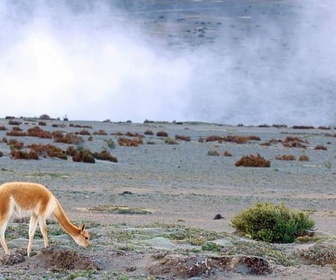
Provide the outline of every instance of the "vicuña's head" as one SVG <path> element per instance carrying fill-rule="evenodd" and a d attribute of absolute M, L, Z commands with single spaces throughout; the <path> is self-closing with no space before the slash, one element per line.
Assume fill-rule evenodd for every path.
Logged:
<path fill-rule="evenodd" d="M 89 235 L 88 231 L 85 229 L 85 225 L 83 223 L 79 228 L 79 234 L 73 237 L 76 243 L 81 246 L 86 247 L 90 246 Z"/>

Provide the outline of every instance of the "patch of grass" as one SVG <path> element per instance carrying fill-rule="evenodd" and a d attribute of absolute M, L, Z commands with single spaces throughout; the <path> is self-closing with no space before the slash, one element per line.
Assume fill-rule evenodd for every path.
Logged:
<path fill-rule="evenodd" d="M 219 156 L 220 155 L 218 151 L 213 149 L 212 149 L 208 151 L 207 155 L 210 156 Z"/>
<path fill-rule="evenodd" d="M 104 205 L 99 205 L 101 206 L 96 206 L 88 209 L 91 211 L 106 212 L 120 214 L 128 214 L 135 215 L 133 214 L 142 215 L 150 214 L 153 213 L 149 210 L 144 208 L 135 208 L 137 207 L 131 208 L 127 206 L 122 206 Z"/>
<path fill-rule="evenodd" d="M 289 243 L 294 242 L 297 237 L 305 235 L 307 231 L 313 230 L 315 223 L 312 219 L 309 218 L 308 214 L 303 211 L 296 211 L 288 209 L 284 204 L 276 205 L 265 202 L 263 203 L 259 203 L 235 216 L 231 221 L 233 226 L 240 234 L 249 236 L 253 239 L 267 242 L 284 243 Z"/>
<path fill-rule="evenodd" d="M 173 145 L 177 145 L 178 143 L 178 141 L 172 138 L 168 137 L 167 137 L 164 142 L 167 144 Z"/>

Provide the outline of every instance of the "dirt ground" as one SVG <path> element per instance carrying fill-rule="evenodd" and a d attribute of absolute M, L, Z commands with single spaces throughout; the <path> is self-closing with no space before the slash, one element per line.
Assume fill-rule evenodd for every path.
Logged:
<path fill-rule="evenodd" d="M 303 129 L 268 127 L 250 127 L 195 123 L 145 123 L 141 124 L 100 122 L 67 122 L 52 120 L 38 126 L 45 131 L 61 131 L 65 134 L 72 132 L 83 138 L 83 142 L 75 145 L 78 149 L 87 149 L 94 151 L 108 150 L 118 159 L 117 163 L 99 160 L 94 163 L 74 162 L 69 155 L 67 160 L 55 158 L 42 154 L 38 160 L 12 159 L 8 139 L 16 139 L 24 143 L 24 150 L 29 151 L 27 146 L 33 143 L 57 145 L 65 151 L 70 144 L 59 144 L 50 139 L 26 136 L 7 136 L 14 127 L 20 127 L 23 132 L 38 125 L 39 120 L 27 119 L 18 119 L 19 125 L 9 125 L 9 121 L 2 119 L 0 125 L 7 129 L 0 131 L 0 151 L 4 154 L 0 159 L 1 183 L 12 181 L 28 181 L 41 183 L 47 186 L 60 201 L 69 217 L 76 224 L 85 223 L 91 235 L 91 247 L 85 249 L 77 246 L 52 217 L 48 226 L 51 247 L 44 250 L 41 235 L 36 233 L 32 257 L 27 257 L 25 253 L 27 242 L 28 219 L 15 219 L 7 226 L 6 239 L 12 254 L 7 256 L 1 251 L 0 275 L 5 279 L 39 279 L 43 277 L 71 279 L 78 277 L 101 279 L 201 279 L 284 279 L 332 279 L 336 277 L 333 265 L 335 261 L 335 202 L 334 183 L 336 174 L 335 167 L 335 129 Z M 309 211 L 316 223 L 316 239 L 311 242 L 287 244 L 269 244 L 253 241 L 235 234 L 230 222 L 233 216 L 260 201 L 283 203 L 292 208 Z M 272 163 L 269 168 L 236 167 L 235 164 L 242 156 L 259 154 Z M 261 138 L 241 144 L 225 141 L 205 141 L 208 136 L 253 136 Z M 136 147 L 119 146 L 118 138 L 139 139 L 133 135 L 140 136 L 143 142 Z M 282 141 L 288 136 L 300 138 L 306 147 L 285 147 Z M 295 155 L 295 160 L 289 161 L 275 159 L 283 155 Z M 189 141 L 175 140 L 176 136 L 190 137 Z M 310 161 L 298 161 L 300 155 L 307 155 Z M 159 131 L 167 132 L 168 137 L 156 136 Z M 84 128 L 90 135 L 79 134 Z M 213 219 L 219 213 L 223 219 Z M 232 156 L 223 156 L 226 150 Z M 322 145 L 327 149 L 315 149 Z M 107 135 L 98 135 L 103 130 Z"/>

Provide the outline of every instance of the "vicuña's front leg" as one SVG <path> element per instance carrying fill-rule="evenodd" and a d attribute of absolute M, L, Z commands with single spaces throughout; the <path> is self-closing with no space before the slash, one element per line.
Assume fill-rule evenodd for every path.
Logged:
<path fill-rule="evenodd" d="M 27 254 L 29 257 L 32 249 L 33 241 L 37 225 L 37 218 L 36 214 L 32 214 L 30 219 L 29 230 L 29 241 L 27 250 Z"/>
<path fill-rule="evenodd" d="M 0 241 L 3 248 L 6 254 L 9 255 L 10 253 L 10 252 L 7 246 L 5 239 L 5 233 L 10 216 L 8 212 L 4 212 L 4 211 L 0 213 Z"/>
<path fill-rule="evenodd" d="M 5 239 L 5 233 L 7 225 L 7 222 L 3 223 L 1 223 L 0 226 L 0 241 L 3 248 L 6 254 L 9 255 L 10 253 L 10 252 L 7 246 Z"/>

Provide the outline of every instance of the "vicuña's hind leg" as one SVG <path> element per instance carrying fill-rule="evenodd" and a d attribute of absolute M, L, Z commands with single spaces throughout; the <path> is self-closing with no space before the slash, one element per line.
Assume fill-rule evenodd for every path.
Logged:
<path fill-rule="evenodd" d="M 5 239 L 5 233 L 7 226 L 8 220 L 7 222 L 7 217 L 4 217 L 4 215 L 1 215 L 0 222 L 0 241 L 3 248 L 6 254 L 10 255 L 10 252 L 7 246 Z"/>
<path fill-rule="evenodd" d="M 49 247 L 48 240 L 47 227 L 46 222 L 46 218 L 42 216 L 43 217 L 39 217 L 39 224 L 40 230 L 42 234 L 44 241 L 44 246 L 45 248 Z"/>
<path fill-rule="evenodd" d="M 10 218 L 12 213 L 9 200 L 4 200 L 0 205 L 0 241 L 3 248 L 6 254 L 10 255 L 10 252 L 7 246 L 5 239 L 5 234 L 8 222 L 8 221 Z"/>
<path fill-rule="evenodd" d="M 27 251 L 27 255 L 30 256 L 30 253 L 32 249 L 33 241 L 37 225 L 37 218 L 36 214 L 32 214 L 30 219 L 29 230 L 29 241 Z"/>

